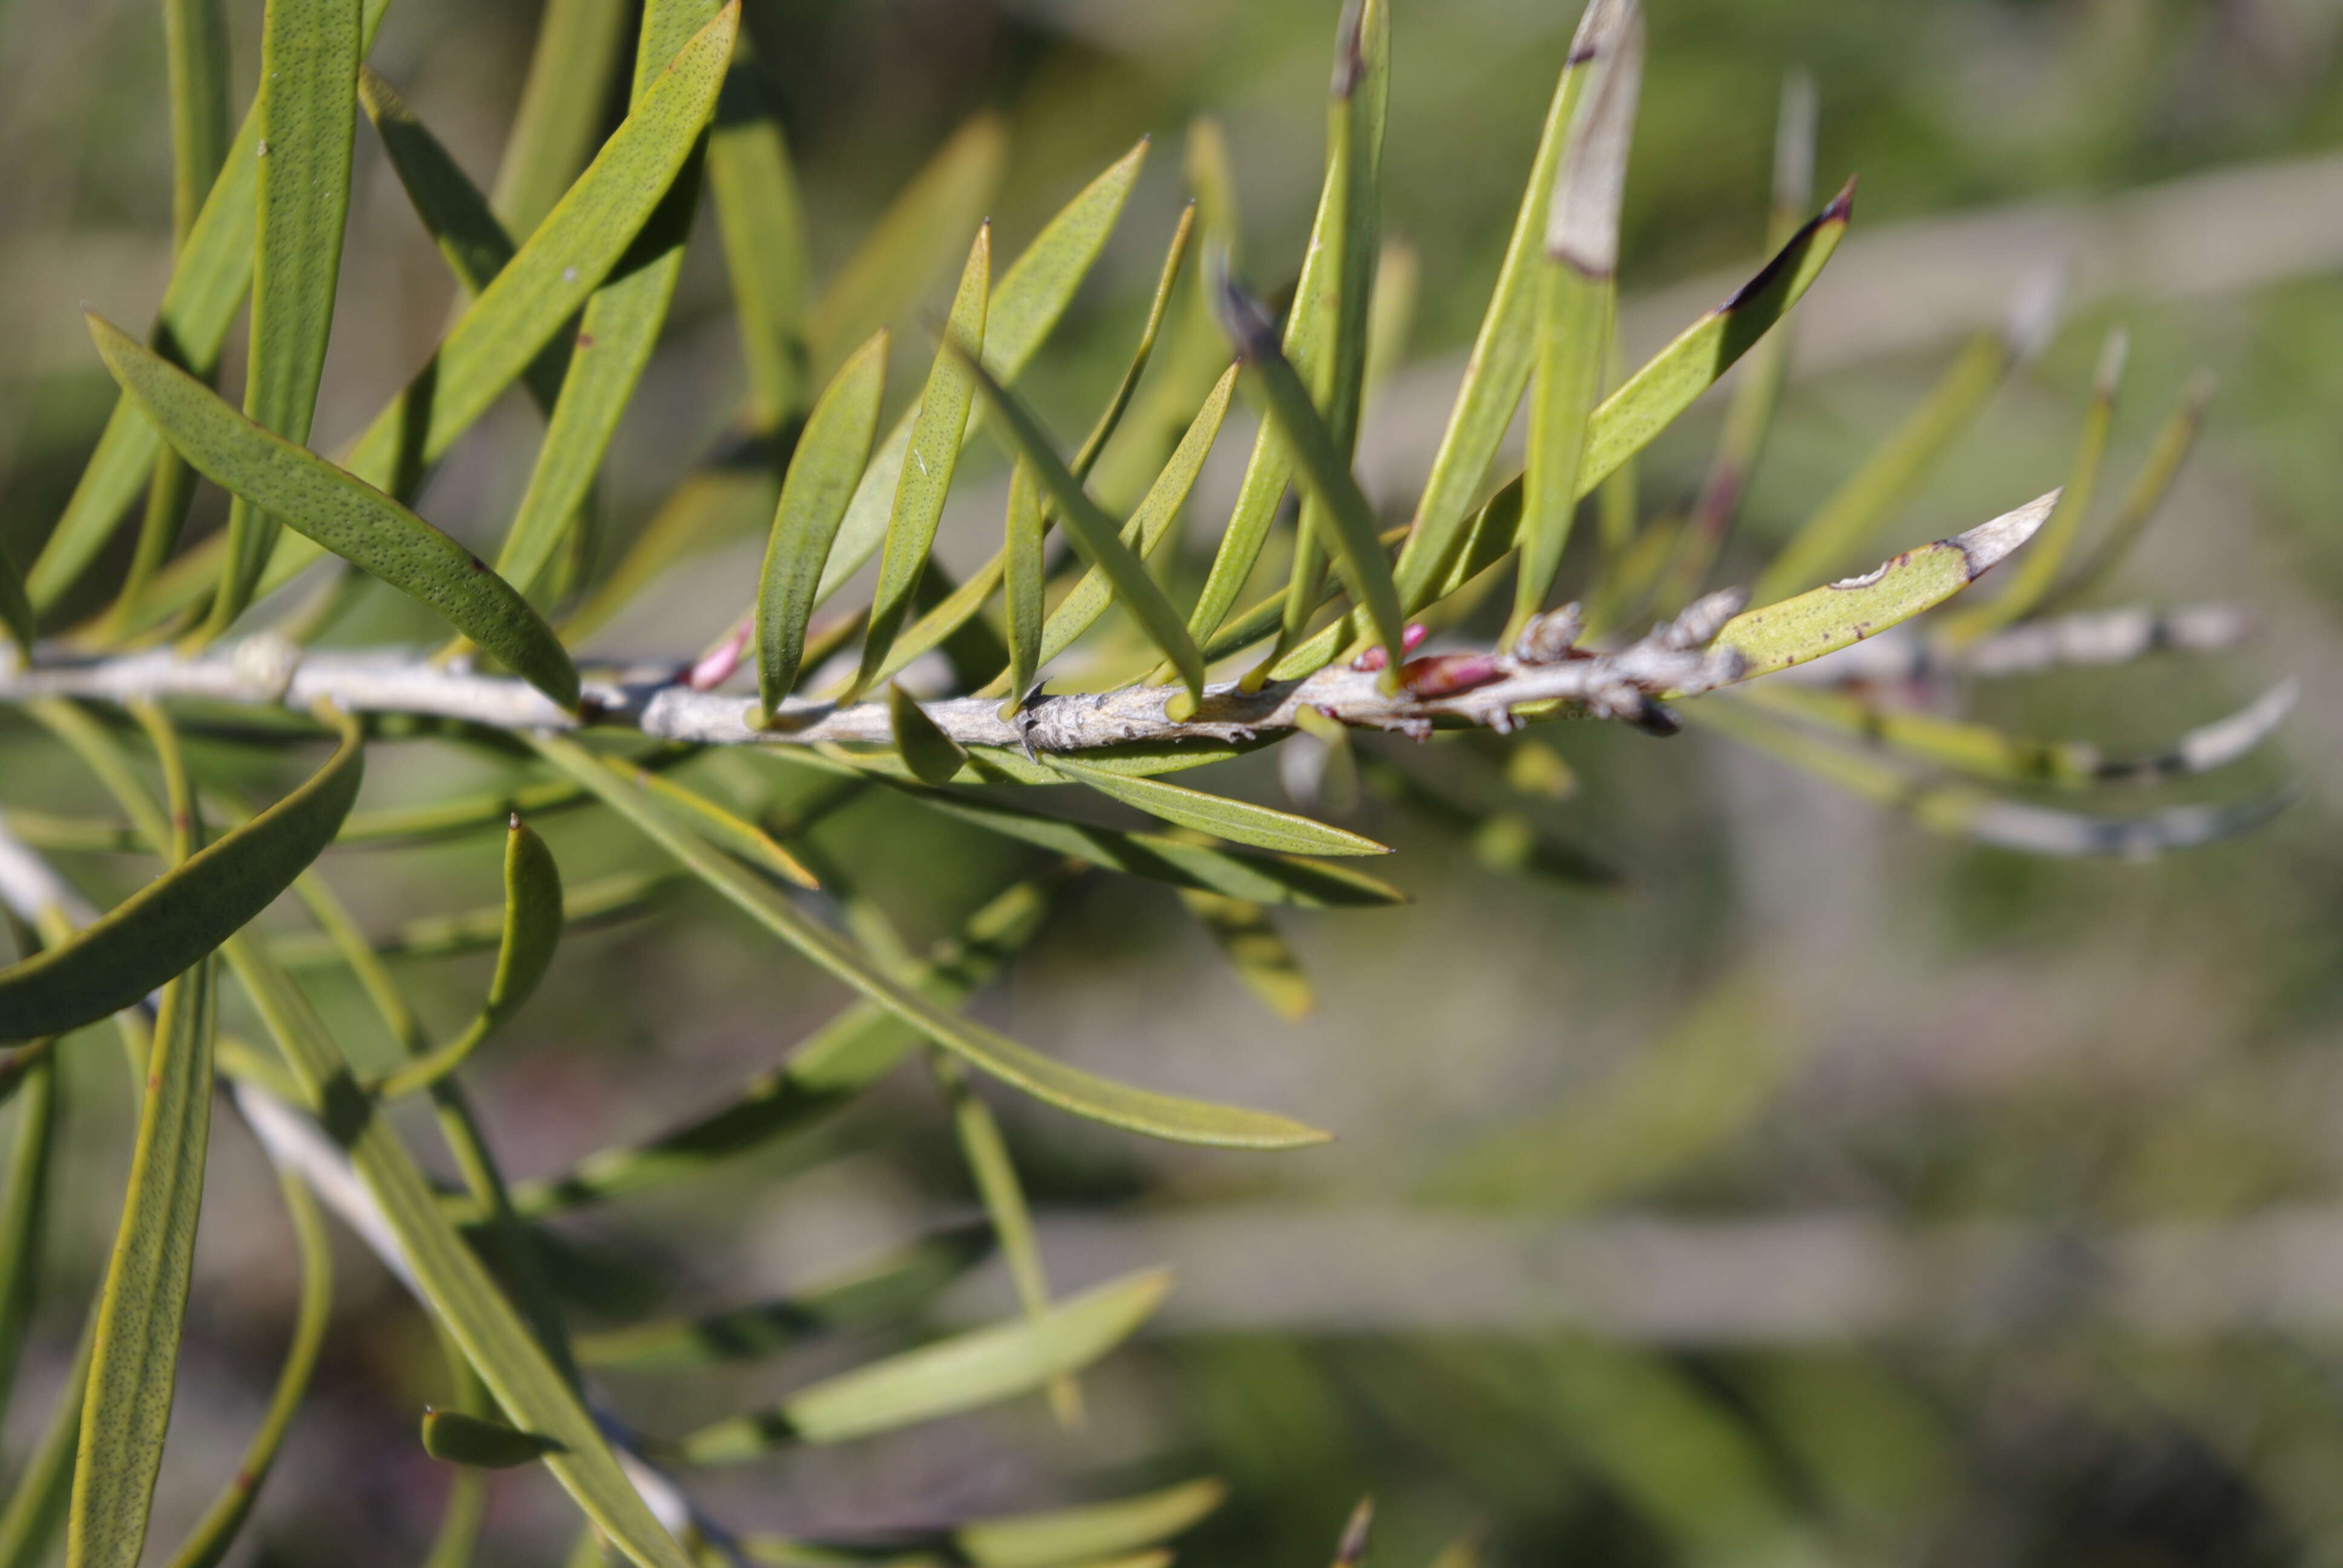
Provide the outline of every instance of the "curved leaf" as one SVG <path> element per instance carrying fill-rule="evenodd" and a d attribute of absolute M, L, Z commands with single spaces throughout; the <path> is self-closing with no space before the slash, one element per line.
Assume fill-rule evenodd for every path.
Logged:
<path fill-rule="evenodd" d="M 745 40 L 739 47 L 719 104 L 706 159 L 706 172 L 717 217 L 750 387 L 747 423 L 753 429 L 773 429 L 799 410 L 812 373 L 808 329 L 809 262 L 806 253 L 805 224 L 786 136 L 773 99 L 778 90 L 750 55 Z"/>
<path fill-rule="evenodd" d="M 362 737 L 357 721 L 337 712 L 329 715 L 341 734 L 338 748 L 317 772 L 266 811 L 191 856 L 186 863 L 138 890 L 67 943 L 0 971 L 0 1031 L 14 1039 L 64 1032 L 134 1004 L 210 952 L 259 913 L 329 845 L 356 796 L 363 769 Z"/>
<path fill-rule="evenodd" d="M 1151 1314 L 1172 1282 L 1168 1272 L 1158 1271 L 1108 1283 L 1057 1304 L 1041 1321 L 1007 1322 L 976 1330 L 832 1377 L 800 1390 L 767 1412 L 721 1421 L 679 1441 L 676 1452 L 689 1463 L 715 1463 L 742 1461 L 792 1442 L 820 1444 L 842 1442 L 976 1408 L 1040 1386 L 1051 1377 L 1085 1366 L 1125 1339 Z"/>
<path fill-rule="evenodd" d="M 250 302 L 250 347 L 244 403 L 246 417 L 298 447 L 307 442 L 332 318 L 349 199 L 362 30 L 358 0 L 268 0 L 264 13 L 257 135 L 256 248 Z M 206 623 L 207 636 L 226 630 L 249 604 L 277 535 L 277 522 L 239 491 L 233 501 L 226 530 L 226 562 Z"/>
<path fill-rule="evenodd" d="M 867 467 L 882 397 L 889 336 L 883 327 L 856 350 L 825 388 L 807 420 L 790 460 L 768 540 L 755 614 L 759 701 L 766 721 L 795 686 L 823 567 L 858 481 Z"/>
<path fill-rule="evenodd" d="M 49 1187 L 56 1116 L 57 1087 L 52 1037 L 9 1056 L 5 1081 L 0 1083 L 0 1103 L 13 1097 L 20 1101 L 4 1190 L 0 1191 L 0 1414 L 5 1413 L 24 1347 L 25 1332 L 39 1296 L 49 1209 Z"/>
<path fill-rule="evenodd" d="M 699 843 L 655 807 L 631 793 L 613 769 L 566 737 L 538 735 L 528 740 L 542 755 L 598 797 L 767 930 L 820 967 L 977 1068 L 1052 1105 L 1090 1119 L 1176 1141 L 1246 1148 L 1297 1147 L 1323 1141 L 1325 1134 L 1275 1114 L 1193 1101 L 1114 1082 L 1064 1065 L 950 1012 L 910 985 L 881 973 L 832 931 L 812 921 Z"/>
<path fill-rule="evenodd" d="M 1102 1558 L 1144 1547 L 1182 1533 L 1218 1507 L 1229 1493 L 1225 1483 L 1203 1478 L 1141 1496 L 1034 1513 L 975 1520 L 953 1531 L 954 1544 L 974 1568 L 1033 1568 Z"/>
<path fill-rule="evenodd" d="M 564 707 L 575 706 L 578 691 L 577 670 L 548 627 L 516 590 L 458 543 L 367 483 L 241 416 L 206 387 L 94 315 L 88 317 L 94 339 L 110 371 L 196 468 L 227 489 L 254 502 L 305 535 L 427 606 Z"/>
<path fill-rule="evenodd" d="M 565 920 L 563 890 L 558 866 L 545 842 L 515 814 L 510 819 L 504 864 L 505 905 L 498 958 L 484 1006 L 473 1022 L 456 1040 L 405 1065 L 385 1078 L 377 1092 L 389 1099 L 424 1089 L 457 1069 L 527 1001 L 550 965 Z"/>
<path fill-rule="evenodd" d="M 900 685 L 890 683 L 888 701 L 897 751 L 916 779 L 931 785 L 945 783 L 956 775 L 968 759 L 968 752 L 940 728 Z"/>
<path fill-rule="evenodd" d="M 1956 537 L 1903 553 L 1867 573 L 1735 616 L 1717 635 L 1716 645 L 1738 649 L 1746 662 L 1742 678 L 1752 678 L 1801 664 L 1876 634 L 1951 598 L 2031 538 L 2059 500 L 2055 490 L 2017 509 Z"/>
<path fill-rule="evenodd" d="M 5 546 L 0 546 L 0 631 L 5 631 L 22 655 L 29 659 L 35 640 L 35 615 L 23 578 Z"/>

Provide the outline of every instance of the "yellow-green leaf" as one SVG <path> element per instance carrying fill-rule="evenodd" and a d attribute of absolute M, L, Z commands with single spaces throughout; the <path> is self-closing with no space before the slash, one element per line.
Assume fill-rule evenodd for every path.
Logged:
<path fill-rule="evenodd" d="M 1124 1340 L 1151 1314 L 1171 1284 L 1169 1273 L 1155 1271 L 1109 1283 L 1059 1303 L 1041 1321 L 1006 1322 L 967 1332 L 848 1372 L 804 1388 L 768 1411 L 716 1422 L 683 1439 L 677 1446 L 680 1458 L 694 1463 L 733 1462 L 794 1442 L 822 1444 L 848 1441 L 982 1406 L 1040 1386 L 1051 1377 L 1086 1365 Z"/>
<path fill-rule="evenodd" d="M 1089 1561 L 1131 1551 L 1178 1535 L 1218 1507 L 1227 1495 L 1227 1485 L 1214 1479 L 1202 1479 L 1141 1496 L 1034 1513 L 990 1518 L 962 1524 L 954 1533 L 956 1545 L 975 1568 L 1049 1568 L 1052 1564 Z"/>
<path fill-rule="evenodd" d="M 1182 890 L 1181 900 L 1198 919 L 1245 985 L 1274 1013 L 1290 1021 L 1298 1021 L 1314 1009 L 1314 991 L 1292 950 L 1272 921 L 1268 910 L 1259 903 L 1192 890 Z"/>
<path fill-rule="evenodd" d="M 744 40 L 737 51 L 711 128 L 705 168 L 718 221 L 750 387 L 747 420 L 750 429 L 772 430 L 800 409 L 813 373 L 808 333 L 809 266 L 799 190 L 785 134 L 773 100 L 778 88 L 752 58 Z"/>
<path fill-rule="evenodd" d="M 1047 764 L 1066 777 L 1158 818 L 1228 840 L 1283 853 L 1309 855 L 1363 855 L 1390 853 L 1389 848 L 1360 834 L 1290 813 L 1198 790 L 1160 779 L 1123 776 L 1088 766 L 1071 758 L 1051 755 Z"/>
<path fill-rule="evenodd" d="M 635 7 L 622 0 L 548 0 L 538 16 L 535 46 L 495 183 L 492 210 L 512 233 L 532 232 L 558 202 L 592 155 L 607 106 L 611 73 Z"/>
<path fill-rule="evenodd" d="M 2021 508 L 1959 535 L 1897 555 L 1872 571 L 1735 616 L 1717 635 L 1717 646 L 1738 649 L 1746 662 L 1743 678 L 1752 678 L 1812 660 L 1892 627 L 1953 597 L 2031 538 L 2057 503 L 2059 492 L 2053 491 Z"/>
<path fill-rule="evenodd" d="M 0 971 L 0 1032 L 15 1039 L 64 1032 L 131 1005 L 198 961 L 257 914 L 329 845 L 357 793 L 362 771 L 362 740 L 356 722 L 337 715 L 341 743 L 322 768 L 284 799 L 132 895 L 70 941 Z"/>
<path fill-rule="evenodd" d="M 576 705 L 578 691 L 577 669 L 541 618 L 513 588 L 459 544 L 372 486 L 240 415 L 207 387 L 94 315 L 89 319 L 92 334 L 110 372 L 197 470 L 323 546 L 422 602 L 565 708 Z"/>
<path fill-rule="evenodd" d="M 813 407 L 790 459 L 765 553 L 756 610 L 756 641 L 760 706 L 767 721 L 796 683 L 823 567 L 858 481 L 867 466 L 882 395 L 889 337 L 882 327 L 843 364 Z"/>

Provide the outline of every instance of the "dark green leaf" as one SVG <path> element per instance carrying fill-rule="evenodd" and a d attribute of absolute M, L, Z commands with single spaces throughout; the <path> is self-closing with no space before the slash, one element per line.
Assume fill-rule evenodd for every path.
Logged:
<path fill-rule="evenodd" d="M 888 698 L 891 726 L 898 752 L 914 777 L 928 784 L 942 784 L 954 777 L 968 759 L 968 753 L 939 727 L 901 687 L 890 682 Z"/>
<path fill-rule="evenodd" d="M 813 407 L 790 458 L 765 554 L 755 614 L 759 699 L 766 720 L 796 684 L 818 586 L 840 520 L 869 459 L 882 396 L 889 337 L 882 327 L 843 364 Z"/>
<path fill-rule="evenodd" d="M 501 1422 L 453 1410 L 427 1410 L 421 1421 L 421 1440 L 427 1453 L 445 1462 L 488 1469 L 506 1469 L 526 1464 L 559 1451 L 562 1445 L 556 1440 L 516 1428 Z"/>

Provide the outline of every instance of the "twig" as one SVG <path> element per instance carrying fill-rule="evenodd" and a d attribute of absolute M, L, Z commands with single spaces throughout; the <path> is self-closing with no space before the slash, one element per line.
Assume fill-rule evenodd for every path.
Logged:
<path fill-rule="evenodd" d="M 1441 718 L 1504 730 L 1517 723 L 1516 709 L 1554 702 L 1584 716 L 1644 719 L 1659 693 L 1696 695 L 1732 682 L 1743 668 L 1736 654 L 1699 646 L 1722 620 L 1716 601 L 1704 601 L 1642 641 L 1605 653 L 1574 649 L 1441 656 L 1409 665 L 1397 692 L 1384 692 L 1377 672 L 1337 666 L 1248 696 L 1230 683 L 1211 687 L 1192 718 L 1175 722 L 1165 710 L 1177 688 L 1134 685 L 1106 692 L 1038 699 L 1012 723 L 993 699 L 962 698 L 927 703 L 925 712 L 960 744 L 1071 753 L 1136 742 L 1251 739 L 1262 731 L 1289 729 L 1310 709 L 1353 726 L 1423 733 Z M 411 651 L 308 651 L 264 634 L 191 658 L 170 649 L 0 668 L 0 703 L 51 697 L 109 701 L 181 699 L 306 710 L 323 699 L 352 712 L 401 713 L 457 719 L 500 730 L 567 730 L 587 724 L 630 728 L 652 738 L 706 745 L 891 744 L 893 729 L 884 702 L 843 707 L 805 697 L 785 701 L 774 729 L 754 729 L 748 698 L 690 690 L 681 663 L 585 682 L 582 719 L 518 679 L 481 675 L 462 665 L 439 666 Z M 1471 684 L 1458 687 L 1459 659 L 1472 662 Z"/>

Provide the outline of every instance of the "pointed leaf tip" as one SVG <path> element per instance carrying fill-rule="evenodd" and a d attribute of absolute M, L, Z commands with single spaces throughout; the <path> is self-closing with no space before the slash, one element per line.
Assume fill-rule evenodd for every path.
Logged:
<path fill-rule="evenodd" d="M 1639 7 L 1630 0 L 1618 20 L 1616 44 L 1592 90 L 1578 106 L 1550 211 L 1545 244 L 1548 256 L 1569 264 L 1589 276 L 1608 277 L 1616 272 L 1619 218 L 1643 76 L 1644 29 Z"/>
<path fill-rule="evenodd" d="M 1960 551 L 1967 566 L 1968 580 L 1975 580 L 2030 540 L 2052 513 L 2064 488 L 2053 490 L 2018 508 L 1944 541 Z"/>

